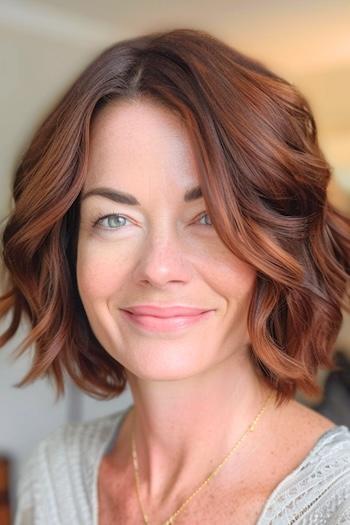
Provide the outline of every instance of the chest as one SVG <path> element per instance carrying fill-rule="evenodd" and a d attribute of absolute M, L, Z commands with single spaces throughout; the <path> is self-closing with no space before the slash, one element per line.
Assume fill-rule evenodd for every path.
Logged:
<path fill-rule="evenodd" d="M 212 506 L 208 512 L 208 509 L 192 510 L 188 512 L 183 511 L 173 522 L 177 525 L 256 525 L 264 505 L 264 500 L 258 502 L 256 498 L 250 501 L 248 505 L 244 504 L 240 501 L 238 506 L 234 508 Z M 133 525 L 143 523 L 143 517 L 141 512 L 136 504 L 132 507 L 127 507 L 120 502 L 104 502 L 103 499 L 100 503 L 99 512 L 98 525 Z M 164 524 L 171 515 L 162 513 L 159 513 L 154 520 L 150 521 L 150 525 Z"/>
<path fill-rule="evenodd" d="M 270 493 L 244 490 L 225 495 L 204 489 L 200 494 L 196 495 L 174 520 L 174 525 L 256 525 Z M 143 516 L 137 497 L 135 485 L 130 479 L 118 479 L 114 476 L 113 483 L 104 475 L 102 466 L 99 479 L 98 504 L 98 525 L 132 525 L 144 523 Z M 172 505 L 167 509 L 151 509 L 145 508 L 145 512 L 149 515 L 151 525 L 162 525 L 181 504 L 179 505 Z"/>

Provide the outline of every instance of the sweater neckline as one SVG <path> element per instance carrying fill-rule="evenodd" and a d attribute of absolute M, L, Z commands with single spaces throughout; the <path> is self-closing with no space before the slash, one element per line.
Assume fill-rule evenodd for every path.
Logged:
<path fill-rule="evenodd" d="M 349 428 L 347 426 L 334 424 L 334 425 L 321 434 L 303 460 L 281 480 L 271 492 L 266 500 L 256 523 L 256 525 L 264 525 L 264 520 L 273 502 L 288 485 L 291 479 L 293 479 L 298 473 L 306 468 L 306 465 L 318 454 L 320 450 L 330 439 L 339 434 L 347 433 L 350 438 Z"/>
<path fill-rule="evenodd" d="M 98 525 L 99 504 L 98 499 L 98 477 L 101 463 L 104 455 L 113 445 L 118 436 L 121 426 L 127 415 L 132 409 L 134 405 L 131 405 L 124 410 L 107 416 L 108 420 L 112 422 L 106 439 L 102 443 L 95 458 L 93 469 L 92 490 L 92 503 L 93 525 Z M 261 525 L 268 508 L 270 507 L 275 497 L 280 491 L 289 481 L 298 472 L 303 469 L 307 462 L 317 453 L 319 449 L 329 437 L 345 431 L 349 432 L 348 426 L 335 424 L 321 434 L 311 449 L 297 467 L 296 467 L 281 480 L 272 491 L 266 500 L 257 521 L 256 525 Z"/>

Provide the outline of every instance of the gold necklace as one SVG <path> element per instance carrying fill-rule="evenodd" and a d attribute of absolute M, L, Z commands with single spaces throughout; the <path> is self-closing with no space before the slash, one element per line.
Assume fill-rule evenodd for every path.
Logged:
<path fill-rule="evenodd" d="M 175 518 L 198 492 L 216 475 L 232 454 L 239 446 L 248 432 L 253 432 L 255 429 L 256 423 L 266 408 L 267 404 L 273 393 L 272 390 L 267 397 L 260 411 L 254 420 L 228 453 L 223 460 L 202 483 L 185 501 L 166 521 L 163 525 L 173 525 Z M 139 472 L 137 455 L 135 443 L 134 428 L 132 430 L 132 454 L 137 494 L 145 525 L 149 525 L 149 520 L 143 508 L 140 496 L 140 489 Z"/>

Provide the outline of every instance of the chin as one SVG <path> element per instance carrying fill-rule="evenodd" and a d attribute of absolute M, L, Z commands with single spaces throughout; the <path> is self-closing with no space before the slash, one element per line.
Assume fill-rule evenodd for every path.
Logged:
<path fill-rule="evenodd" d="M 123 365 L 127 370 L 138 378 L 153 381 L 169 381 L 185 379 L 199 374 L 205 370 L 199 363 L 190 362 L 187 360 L 180 360 L 178 356 L 172 359 L 165 355 L 165 358 L 159 359 L 144 359 L 140 357 L 137 362 L 128 360 L 128 362 Z"/>

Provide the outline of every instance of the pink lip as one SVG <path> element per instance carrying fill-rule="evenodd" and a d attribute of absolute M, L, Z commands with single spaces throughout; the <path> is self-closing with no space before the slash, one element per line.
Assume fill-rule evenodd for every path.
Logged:
<path fill-rule="evenodd" d="M 170 317 L 159 317 L 152 315 L 147 315 L 135 314 L 127 310 L 121 310 L 122 314 L 133 324 L 148 331 L 157 332 L 164 332 L 178 330 L 192 325 L 209 317 L 215 310 L 203 311 L 194 315 L 177 315 Z"/>
<path fill-rule="evenodd" d="M 209 310 L 201 308 L 188 307 L 180 306 L 175 305 L 170 307 L 162 307 L 151 305 L 138 305 L 124 308 L 122 309 L 137 315 L 145 315 L 159 317 L 164 318 L 168 318 L 178 316 L 195 316 Z"/>

